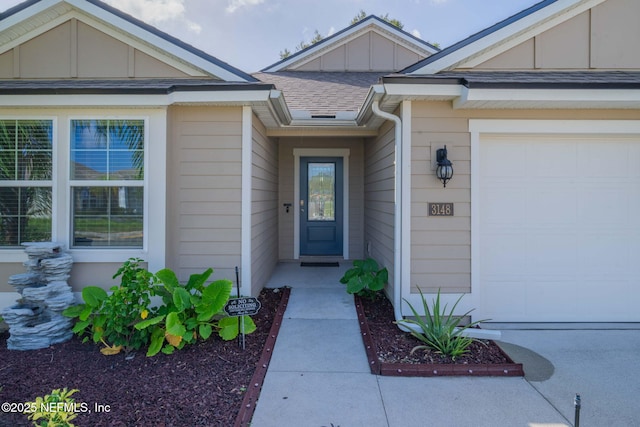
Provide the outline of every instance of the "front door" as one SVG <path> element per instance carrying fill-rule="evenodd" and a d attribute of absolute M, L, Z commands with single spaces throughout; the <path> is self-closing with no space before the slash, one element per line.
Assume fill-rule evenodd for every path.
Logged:
<path fill-rule="evenodd" d="M 339 157 L 300 157 L 300 254 L 320 256 L 327 255 L 343 255 L 343 159 Z"/>

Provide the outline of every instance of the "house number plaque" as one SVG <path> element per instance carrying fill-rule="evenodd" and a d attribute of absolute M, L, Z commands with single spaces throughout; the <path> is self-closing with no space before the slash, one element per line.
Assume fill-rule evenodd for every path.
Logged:
<path fill-rule="evenodd" d="M 454 203 L 428 203 L 428 216 L 454 216 Z"/>

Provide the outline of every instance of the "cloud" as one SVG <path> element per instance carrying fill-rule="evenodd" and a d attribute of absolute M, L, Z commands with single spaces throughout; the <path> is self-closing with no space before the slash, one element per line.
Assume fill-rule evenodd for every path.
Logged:
<path fill-rule="evenodd" d="M 415 29 L 411 31 L 411 34 L 415 37 L 421 39 L 421 32 L 420 34 L 419 30 Z"/>
<path fill-rule="evenodd" d="M 232 13 L 236 11 L 238 9 L 245 7 L 255 6 L 264 2 L 264 0 L 228 0 L 229 3 L 226 9 L 227 12 Z"/>
<path fill-rule="evenodd" d="M 192 31 L 199 34 L 202 29 L 200 25 L 187 19 L 185 15 L 185 5 L 186 0 L 106 0 L 106 3 L 152 25 L 157 25 L 173 21 L 183 23 Z"/>

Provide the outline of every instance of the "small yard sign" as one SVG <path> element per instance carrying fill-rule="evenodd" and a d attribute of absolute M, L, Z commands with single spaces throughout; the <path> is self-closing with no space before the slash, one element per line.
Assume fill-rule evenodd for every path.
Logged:
<path fill-rule="evenodd" d="M 261 307 L 261 303 L 257 298 L 253 297 L 244 297 L 238 298 L 230 299 L 224 307 L 224 311 L 230 316 L 236 316 L 253 315 L 257 314 Z"/>

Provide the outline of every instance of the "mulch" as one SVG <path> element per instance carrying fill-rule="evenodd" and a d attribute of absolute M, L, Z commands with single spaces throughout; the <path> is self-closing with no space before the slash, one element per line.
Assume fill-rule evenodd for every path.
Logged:
<path fill-rule="evenodd" d="M 77 402 L 86 402 L 87 412 L 79 411 L 78 416 L 73 422 L 78 426 L 152 426 L 156 427 L 183 426 L 219 426 L 248 425 L 268 364 L 268 349 L 273 347 L 278 330 L 273 328 L 279 313 L 285 312 L 280 303 L 289 295 L 289 289 L 264 289 L 259 297 L 263 308 L 252 317 L 258 327 L 257 331 L 245 337 L 245 349 L 241 348 L 238 340 L 224 341 L 216 336 L 187 347 L 170 355 L 160 354 L 148 358 L 142 351 L 129 361 L 123 355 L 103 356 L 96 345 L 81 342 L 76 336 L 67 342 L 39 350 L 23 351 L 11 351 L 6 348 L 7 333 L 0 334 L 0 401 L 16 404 L 32 401 L 58 388 L 79 389 L 73 396 Z M 23 414 L 0 412 L 0 426 L 27 426 L 32 425 Z"/>

